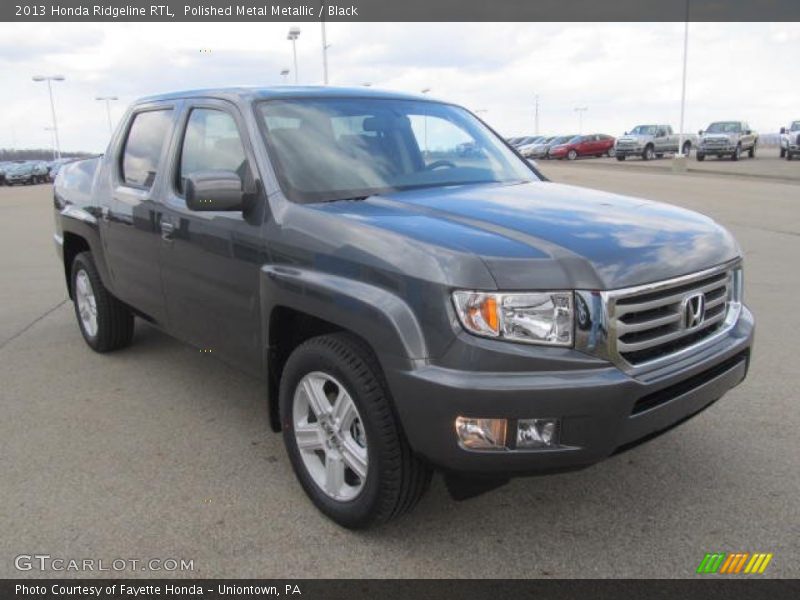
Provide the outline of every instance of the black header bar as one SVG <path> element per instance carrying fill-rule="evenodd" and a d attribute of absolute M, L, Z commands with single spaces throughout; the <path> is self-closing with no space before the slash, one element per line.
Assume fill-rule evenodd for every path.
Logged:
<path fill-rule="evenodd" d="M 42 1 L 4 0 L 0 5 L 0 21 L 37 22 L 73 22 L 124 21 L 128 22 L 279 21 L 293 22 L 325 20 L 332 21 L 377 22 L 642 22 L 666 21 L 681 22 L 688 21 L 750 22 L 800 21 L 800 1 L 796 0 L 335 0 L 58 0 Z"/>

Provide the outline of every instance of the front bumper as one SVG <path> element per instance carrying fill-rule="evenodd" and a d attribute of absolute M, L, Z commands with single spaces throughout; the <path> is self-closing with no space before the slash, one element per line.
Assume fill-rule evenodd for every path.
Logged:
<path fill-rule="evenodd" d="M 736 145 L 718 146 L 704 146 L 702 145 L 698 147 L 697 152 L 701 154 L 708 155 L 726 155 L 733 154 L 736 149 Z"/>
<path fill-rule="evenodd" d="M 640 147 L 624 146 L 622 147 L 618 146 L 615 148 L 617 156 L 639 156 L 644 152 L 644 147 Z"/>
<path fill-rule="evenodd" d="M 441 470 L 465 474 L 520 475 L 571 470 L 591 465 L 618 451 L 668 429 L 704 409 L 742 381 L 748 370 L 754 327 L 753 315 L 744 307 L 736 325 L 716 342 L 694 355 L 645 375 L 634 377 L 607 363 L 575 351 L 541 347 L 531 350 L 539 355 L 528 360 L 537 370 L 528 372 L 457 370 L 450 367 L 427 364 L 415 369 L 387 368 L 386 374 L 405 433 L 413 449 Z M 458 443 L 454 423 L 457 416 L 509 419 L 508 439 L 516 440 L 516 418 L 561 418 L 560 446 L 552 449 L 483 451 L 465 450 Z M 481 355 L 493 351 L 492 345 L 516 346 L 503 342 L 480 340 L 464 333 L 457 343 L 457 356 L 498 367 L 504 360 Z M 513 360 L 516 369 L 529 349 L 515 348 Z M 549 371 L 542 368 L 548 352 L 557 357 Z"/>

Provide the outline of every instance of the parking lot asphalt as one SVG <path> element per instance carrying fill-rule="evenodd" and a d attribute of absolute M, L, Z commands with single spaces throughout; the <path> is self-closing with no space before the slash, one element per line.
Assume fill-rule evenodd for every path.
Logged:
<path fill-rule="evenodd" d="M 746 298 L 758 320 L 754 359 L 748 380 L 698 417 L 649 443 L 581 472 L 516 480 L 495 492 L 461 503 L 450 500 L 439 477 L 415 512 L 378 530 L 358 534 L 337 527 L 315 510 L 295 481 L 279 435 L 268 432 L 263 384 L 139 322 L 133 347 L 104 357 L 89 350 L 80 337 L 53 249 L 51 187 L 0 188 L 0 395 L 0 577 L 61 576 L 63 572 L 18 572 L 13 565 L 17 554 L 45 553 L 62 558 L 126 559 L 181 558 L 194 561 L 194 570 L 173 575 L 221 577 L 691 577 L 705 553 L 715 551 L 774 552 L 766 577 L 800 577 L 800 379 L 797 356 L 800 327 L 800 185 L 718 175 L 679 175 L 578 163 L 542 163 L 542 168 L 553 180 L 666 201 L 705 212 L 733 230 L 745 252 Z M 83 576 L 164 576 L 165 572 L 82 573 Z"/>

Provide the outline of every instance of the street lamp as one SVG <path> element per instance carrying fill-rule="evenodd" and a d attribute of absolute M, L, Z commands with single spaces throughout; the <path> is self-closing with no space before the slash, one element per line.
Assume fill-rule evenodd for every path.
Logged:
<path fill-rule="evenodd" d="M 298 69 L 297 60 L 296 45 L 296 41 L 299 36 L 301 32 L 300 27 L 291 27 L 286 38 L 292 42 L 293 49 L 294 71 L 294 81 L 296 85 L 298 82 Z"/>
<path fill-rule="evenodd" d="M 110 101 L 117 101 L 119 97 L 113 96 L 100 96 L 95 98 L 96 101 L 104 101 L 106 106 L 107 118 L 108 122 L 109 134 L 113 134 L 113 129 L 110 108 Z"/>
<path fill-rule="evenodd" d="M 325 4 L 325 0 L 321 0 L 322 10 L 321 26 L 322 40 L 323 69 L 324 83 L 327 86 L 329 82 L 328 71 L 327 49 L 331 46 L 327 42 L 325 15 L 326 9 Z"/>
<path fill-rule="evenodd" d="M 56 156 L 56 149 L 54 133 L 55 133 L 55 129 L 52 127 L 45 127 L 44 130 L 50 132 L 51 134 L 51 140 L 53 155 L 53 160 L 55 161 L 57 157 Z"/>
<path fill-rule="evenodd" d="M 362 83 L 362 86 L 367 87 L 371 87 L 372 85 L 372 83 L 370 82 L 366 82 Z"/>
<path fill-rule="evenodd" d="M 425 88 L 421 90 L 422 95 L 423 94 L 426 94 L 430 92 L 431 90 L 431 88 Z"/>
<path fill-rule="evenodd" d="M 686 17 L 684 29 L 683 65 L 682 81 L 681 104 L 679 130 L 679 142 L 676 157 L 683 157 L 684 123 L 686 91 L 687 65 L 688 45 L 689 18 L 690 0 L 686 0 Z"/>
<path fill-rule="evenodd" d="M 534 114 L 535 120 L 535 135 L 539 135 L 539 95 L 535 93 L 534 97 L 535 111 L 535 116 Z"/>
<path fill-rule="evenodd" d="M 37 75 L 32 78 L 34 82 L 40 82 L 45 81 L 47 82 L 51 108 L 51 112 L 56 146 L 57 157 L 61 159 L 60 145 L 53 95 L 51 81 L 64 81 L 65 79 L 63 75 L 55 75 L 47 76 Z"/>
<path fill-rule="evenodd" d="M 582 134 L 583 113 L 588 110 L 588 107 L 584 106 L 582 107 L 574 107 L 576 108 L 574 110 L 578 113 L 579 117 L 579 134 Z"/>
<path fill-rule="evenodd" d="M 282 76 L 284 85 L 287 81 L 287 79 L 290 72 L 290 70 L 286 68 L 285 68 L 280 71 L 280 75 Z"/>

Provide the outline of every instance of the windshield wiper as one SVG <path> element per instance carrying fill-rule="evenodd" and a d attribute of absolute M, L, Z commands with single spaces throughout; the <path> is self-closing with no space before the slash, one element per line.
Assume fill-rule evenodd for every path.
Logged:
<path fill-rule="evenodd" d="M 363 201 L 374 196 L 375 195 L 364 195 L 362 196 L 345 197 L 339 198 L 335 198 L 323 200 L 320 202 L 326 203 L 346 201 Z"/>

